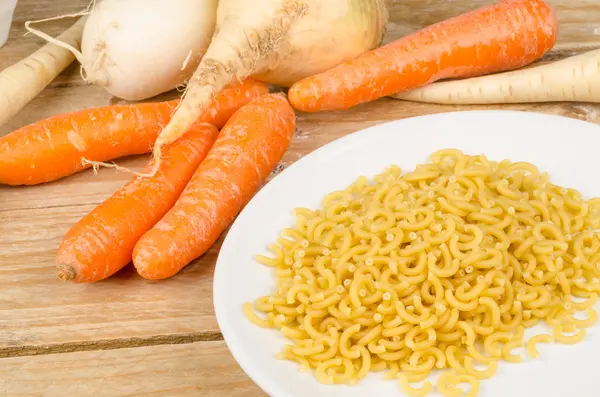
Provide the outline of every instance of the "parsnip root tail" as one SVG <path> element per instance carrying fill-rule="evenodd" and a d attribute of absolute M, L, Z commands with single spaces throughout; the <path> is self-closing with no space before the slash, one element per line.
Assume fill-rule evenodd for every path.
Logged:
<path fill-rule="evenodd" d="M 76 48 L 70 44 L 53 37 L 37 29 L 31 27 L 31 24 L 34 24 L 66 17 L 75 16 L 76 14 L 71 15 L 67 15 L 58 17 L 48 18 L 40 20 L 32 21 L 25 21 L 25 27 L 28 32 L 33 34 L 45 40 L 50 43 L 66 49 L 72 53 L 79 62 L 83 64 L 83 54 Z"/>
<path fill-rule="evenodd" d="M 50 43 L 68 50 L 72 53 L 79 62 L 83 65 L 83 54 L 79 50 L 69 43 L 53 37 L 37 29 L 31 27 L 32 24 L 38 24 L 44 22 L 68 18 L 84 17 L 90 14 L 95 6 L 96 0 L 91 0 L 86 9 L 80 12 L 71 14 L 67 14 L 31 21 L 26 21 L 24 25 L 27 31 L 45 40 Z"/>
<path fill-rule="evenodd" d="M 162 149 L 163 145 L 164 144 L 160 143 L 159 144 L 154 146 L 152 153 L 153 159 L 153 164 L 151 169 L 148 175 L 146 176 L 151 177 L 152 177 L 157 173 L 159 168 L 160 168 L 162 160 Z"/>
<path fill-rule="evenodd" d="M 126 167 L 120 166 L 115 163 L 110 163 L 90 160 L 83 157 L 81 161 L 84 166 L 91 165 L 95 175 L 100 167 L 108 168 L 112 168 L 117 170 L 123 172 L 135 175 L 139 177 L 153 177 L 158 169 L 158 166 L 155 165 L 150 173 L 143 173 L 132 170 Z"/>
<path fill-rule="evenodd" d="M 91 0 L 86 9 L 78 13 L 68 14 L 32 21 L 25 21 L 25 27 L 27 31 L 45 40 L 50 43 L 70 51 L 80 64 L 80 75 L 85 82 L 105 86 L 109 83 L 107 77 L 99 72 L 103 60 L 106 55 L 106 50 L 102 50 L 93 64 L 90 65 L 90 61 L 85 57 L 81 51 L 71 44 L 66 41 L 59 38 L 55 38 L 35 28 L 31 27 L 32 24 L 38 24 L 44 22 L 68 18 L 81 17 L 85 18 L 91 13 L 95 6 L 97 0 Z"/>

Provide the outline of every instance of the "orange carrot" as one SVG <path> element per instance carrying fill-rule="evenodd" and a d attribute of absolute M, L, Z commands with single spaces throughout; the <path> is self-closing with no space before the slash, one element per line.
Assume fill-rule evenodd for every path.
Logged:
<path fill-rule="evenodd" d="M 558 24 L 554 10 L 542 0 L 502 0 L 496 4 L 484 7 L 428 27 L 353 59 L 325 72 L 302 80 L 293 85 L 288 92 L 290 103 L 299 110 L 309 112 L 344 109 L 403 91 L 416 88 L 441 79 L 470 77 L 518 68 L 531 63 L 542 56 L 553 47 L 557 36 Z"/>
<path fill-rule="evenodd" d="M 31 124 L 0 138 L 0 184 L 17 185 L 30 185 L 53 181 L 91 166 L 82 162 L 83 158 L 94 161 L 106 161 L 125 156 L 141 154 L 149 152 L 162 128 L 167 124 L 179 100 L 165 102 L 107 106 L 59 115 Z M 236 110 L 253 99 L 268 92 L 268 88 L 262 83 L 251 80 L 247 80 L 240 85 L 232 86 L 221 93 L 200 119 L 221 128 Z"/>
<path fill-rule="evenodd" d="M 190 262 L 203 254 L 229 225 L 258 189 L 286 151 L 291 141 L 295 127 L 295 115 L 287 100 L 281 94 L 270 94 L 255 100 L 235 113 L 224 128 L 211 150 L 196 172 L 173 208 L 150 230 L 136 244 L 133 255 L 133 262 L 139 274 L 148 279 L 164 279 L 174 275 Z"/>
<path fill-rule="evenodd" d="M 155 175 L 151 177 L 138 176 L 93 210 L 90 214 L 83 218 L 67 233 L 60 246 L 56 258 L 58 277 L 63 280 L 72 280 L 76 282 L 93 282 L 105 279 L 122 268 L 131 261 L 133 249 L 139 238 L 159 221 L 175 203 L 201 162 L 209 151 L 218 134 L 218 130 L 212 125 L 202 122 L 196 122 L 184 136 L 167 147 L 164 160 Z M 144 171 L 150 171 L 153 165 L 152 161 Z"/>

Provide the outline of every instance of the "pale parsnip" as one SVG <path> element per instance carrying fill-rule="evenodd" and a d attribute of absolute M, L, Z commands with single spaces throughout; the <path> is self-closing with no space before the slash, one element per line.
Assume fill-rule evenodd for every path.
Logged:
<path fill-rule="evenodd" d="M 55 44 L 48 43 L 26 58 L 4 69 L 0 74 L 0 126 L 10 119 L 34 98 L 69 65 L 74 61 L 74 57 L 69 50 Z M 56 38 L 73 47 L 79 47 L 86 18 L 82 18 Z"/>
<path fill-rule="evenodd" d="M 492 104 L 546 102 L 558 102 L 567 101 L 600 103 L 600 50 L 595 50 L 551 63 L 515 71 L 467 79 L 435 83 L 413 90 L 393 95 L 394 98 L 419 102 L 443 104 Z"/>
<path fill-rule="evenodd" d="M 160 148 L 178 138 L 203 113 L 214 97 L 231 82 L 251 76 L 268 83 L 287 86 L 303 78 L 329 69 L 342 62 L 378 46 L 382 39 L 387 19 L 387 11 L 384 0 L 220 0 L 217 13 L 217 25 L 214 37 L 204 57 L 189 83 L 183 99 L 173 118 L 160 135 L 154 147 L 155 167 L 160 164 Z"/>

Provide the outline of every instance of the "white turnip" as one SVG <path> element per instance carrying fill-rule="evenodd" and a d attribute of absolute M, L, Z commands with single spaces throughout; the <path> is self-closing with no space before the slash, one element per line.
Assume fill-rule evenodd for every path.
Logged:
<path fill-rule="evenodd" d="M 214 30 L 216 19 L 217 0 L 104 0 L 97 3 L 89 15 L 84 28 L 80 52 L 72 47 L 63 46 L 73 52 L 82 66 L 82 76 L 87 82 L 104 87 L 111 95 L 128 100 L 143 100 L 173 89 L 182 84 L 191 76 L 207 48 Z M 34 29 L 29 28 L 32 32 L 58 45 L 64 44 Z"/>

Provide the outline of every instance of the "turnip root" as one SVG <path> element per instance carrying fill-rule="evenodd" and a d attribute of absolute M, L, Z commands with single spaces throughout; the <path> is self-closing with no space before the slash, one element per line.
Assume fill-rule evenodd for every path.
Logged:
<path fill-rule="evenodd" d="M 35 97 L 68 66 L 72 63 L 75 58 L 68 50 L 54 44 L 49 43 L 24 59 L 4 69 L 0 74 L 0 126 L 10 119 Z M 67 30 L 56 38 L 73 47 L 79 47 L 86 17 L 83 17 Z"/>
<path fill-rule="evenodd" d="M 182 84 L 190 77 L 198 65 L 209 43 L 214 30 L 216 19 L 217 0 L 103 0 L 94 7 L 89 16 L 83 32 L 81 51 L 73 51 L 82 66 L 82 76 L 87 82 L 104 87 L 111 95 L 127 100 L 143 100 L 173 89 Z M 47 39 L 40 31 L 31 31 Z"/>
<path fill-rule="evenodd" d="M 394 98 L 419 102 L 443 104 L 492 104 L 571 101 L 600 103 L 600 50 L 595 50 L 555 62 L 515 71 L 467 79 L 435 83 L 414 90 L 393 95 Z"/>
<path fill-rule="evenodd" d="M 387 19 L 386 0 L 220 0 L 217 12 L 217 25 L 213 39 L 203 59 L 189 82 L 183 99 L 170 122 L 161 133 L 154 147 L 155 169 L 160 163 L 160 147 L 180 137 L 195 120 L 200 117 L 216 95 L 228 84 L 251 76 L 264 82 L 282 86 L 289 86 L 302 78 L 322 72 L 378 46 L 383 36 Z"/>

